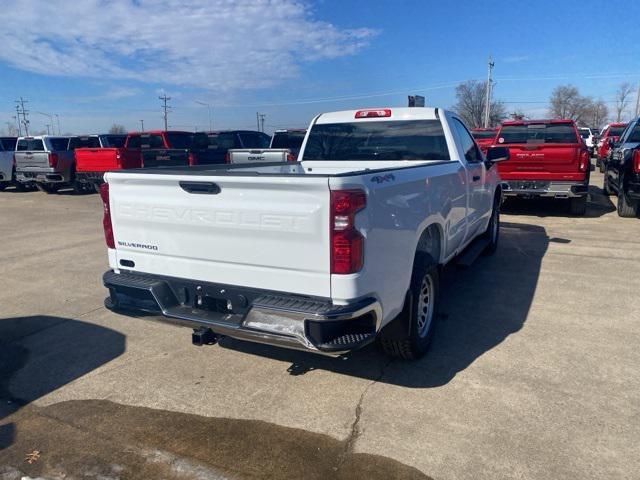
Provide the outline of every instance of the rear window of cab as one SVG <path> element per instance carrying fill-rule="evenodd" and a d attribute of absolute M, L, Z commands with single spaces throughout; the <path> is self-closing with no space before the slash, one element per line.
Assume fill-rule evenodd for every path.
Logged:
<path fill-rule="evenodd" d="M 528 143 L 533 144 L 556 143 L 569 143 L 573 144 L 578 143 L 578 137 L 574 126 L 570 124 L 541 123 L 539 124 L 504 125 L 500 131 L 497 142 L 500 144 Z"/>
<path fill-rule="evenodd" d="M 411 120 L 409 121 L 382 121 L 324 124 L 316 124 L 311 128 L 304 151 L 302 160 L 362 160 L 373 161 L 396 160 L 451 160 L 441 121 L 437 120 Z"/>
<path fill-rule="evenodd" d="M 45 151 L 43 140 L 41 139 L 19 139 L 16 147 L 16 151 Z"/>

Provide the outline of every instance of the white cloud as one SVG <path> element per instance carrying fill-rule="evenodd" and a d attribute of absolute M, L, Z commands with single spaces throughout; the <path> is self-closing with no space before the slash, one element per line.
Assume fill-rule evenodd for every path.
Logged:
<path fill-rule="evenodd" d="M 326 22 L 315 20 L 308 6 L 296 0 L 138 0 L 84 0 L 80 1 L 22 0 L 18 9 L 14 1 L 0 0 L 0 59 L 19 69 L 42 74 L 132 80 L 160 84 L 190 86 L 220 91 L 226 91 L 269 86 L 298 75 L 301 63 L 353 55 L 366 45 L 375 32 L 367 28 L 344 30 Z"/>

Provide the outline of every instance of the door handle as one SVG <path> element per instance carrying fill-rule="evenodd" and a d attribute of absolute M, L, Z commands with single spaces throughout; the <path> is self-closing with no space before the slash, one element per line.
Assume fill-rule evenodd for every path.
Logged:
<path fill-rule="evenodd" d="M 188 193 L 195 194 L 213 194 L 211 195 L 219 194 L 221 190 L 219 186 L 212 182 L 192 182 L 180 181 L 179 184 L 182 189 Z"/>
<path fill-rule="evenodd" d="M 478 175 L 474 175 L 472 178 L 473 181 L 479 181 L 481 178 L 482 177 Z"/>

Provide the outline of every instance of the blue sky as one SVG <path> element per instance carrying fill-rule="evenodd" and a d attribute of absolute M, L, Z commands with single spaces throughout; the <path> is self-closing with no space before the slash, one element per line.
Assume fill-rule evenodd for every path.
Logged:
<path fill-rule="evenodd" d="M 215 128 L 253 128 L 256 110 L 266 114 L 267 129 L 305 125 L 318 112 L 368 106 L 405 105 L 407 93 L 425 94 L 429 105 L 449 107 L 455 102 L 454 86 L 464 80 L 485 78 L 487 55 L 495 57 L 495 96 L 507 103 L 508 110 L 520 109 L 532 116 L 544 116 L 550 91 L 559 84 L 573 83 L 585 94 L 611 102 L 619 83 L 640 81 L 640 45 L 636 40 L 640 3 L 634 0 L 620 1 L 422 1 L 324 0 L 313 2 L 286 0 L 235 2 L 196 0 L 85 0 L 75 3 L 40 0 L 24 0 L 18 10 L 13 2 L 0 0 L 0 119 L 0 130 L 12 119 L 15 98 L 22 96 L 29 100 L 32 129 L 44 129 L 49 117 L 36 112 L 59 114 L 63 132 L 84 133 L 105 131 L 114 121 L 134 130 L 144 118 L 146 128 L 160 128 L 162 119 L 157 96 L 163 91 L 172 97 L 169 125 L 181 129 L 208 128 L 208 109 L 195 101 L 212 104 Z"/>

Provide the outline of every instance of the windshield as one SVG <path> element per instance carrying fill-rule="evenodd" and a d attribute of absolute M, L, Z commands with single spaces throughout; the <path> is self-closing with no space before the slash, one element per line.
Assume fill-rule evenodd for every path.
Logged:
<path fill-rule="evenodd" d="M 141 141 L 140 147 L 144 149 L 160 149 L 164 148 L 164 142 L 162 136 L 157 134 L 144 134 L 140 136 L 140 143 Z"/>
<path fill-rule="evenodd" d="M 298 150 L 300 149 L 306 133 L 305 131 L 288 131 L 284 132 L 275 132 L 271 144 L 271 148 L 281 148 L 294 150 Z"/>
<path fill-rule="evenodd" d="M 101 137 L 104 147 L 109 148 L 123 148 L 125 144 L 126 139 L 126 135 L 105 135 Z"/>
<path fill-rule="evenodd" d="M 45 151 L 44 144 L 42 139 L 20 139 L 17 143 L 16 151 Z"/>
<path fill-rule="evenodd" d="M 263 133 L 259 132 L 240 132 L 239 135 L 242 144 L 244 148 L 257 148 L 264 149 L 269 148 L 271 138 L 267 135 Z"/>
<path fill-rule="evenodd" d="M 191 149 L 193 142 L 193 134 L 187 133 L 167 133 L 166 135 L 169 144 L 171 148 L 178 149 Z"/>
<path fill-rule="evenodd" d="M 577 139 L 574 127 L 570 124 L 527 124 L 525 125 L 509 125 L 503 126 L 499 135 L 498 142 L 502 144 L 525 143 L 577 143 Z"/>
<path fill-rule="evenodd" d="M 384 121 L 326 124 L 314 125 L 309 135 L 304 152 L 304 160 L 447 160 L 451 159 L 440 120 L 418 120 L 416 121 Z"/>
<path fill-rule="evenodd" d="M 497 132 L 493 130 L 491 131 L 473 131 L 471 132 L 473 137 L 478 140 L 487 139 L 491 139 L 495 138 Z"/>
<path fill-rule="evenodd" d="M 608 136 L 614 136 L 618 137 L 623 133 L 626 128 L 626 126 L 620 126 L 618 127 L 610 127 L 608 134 Z"/>

